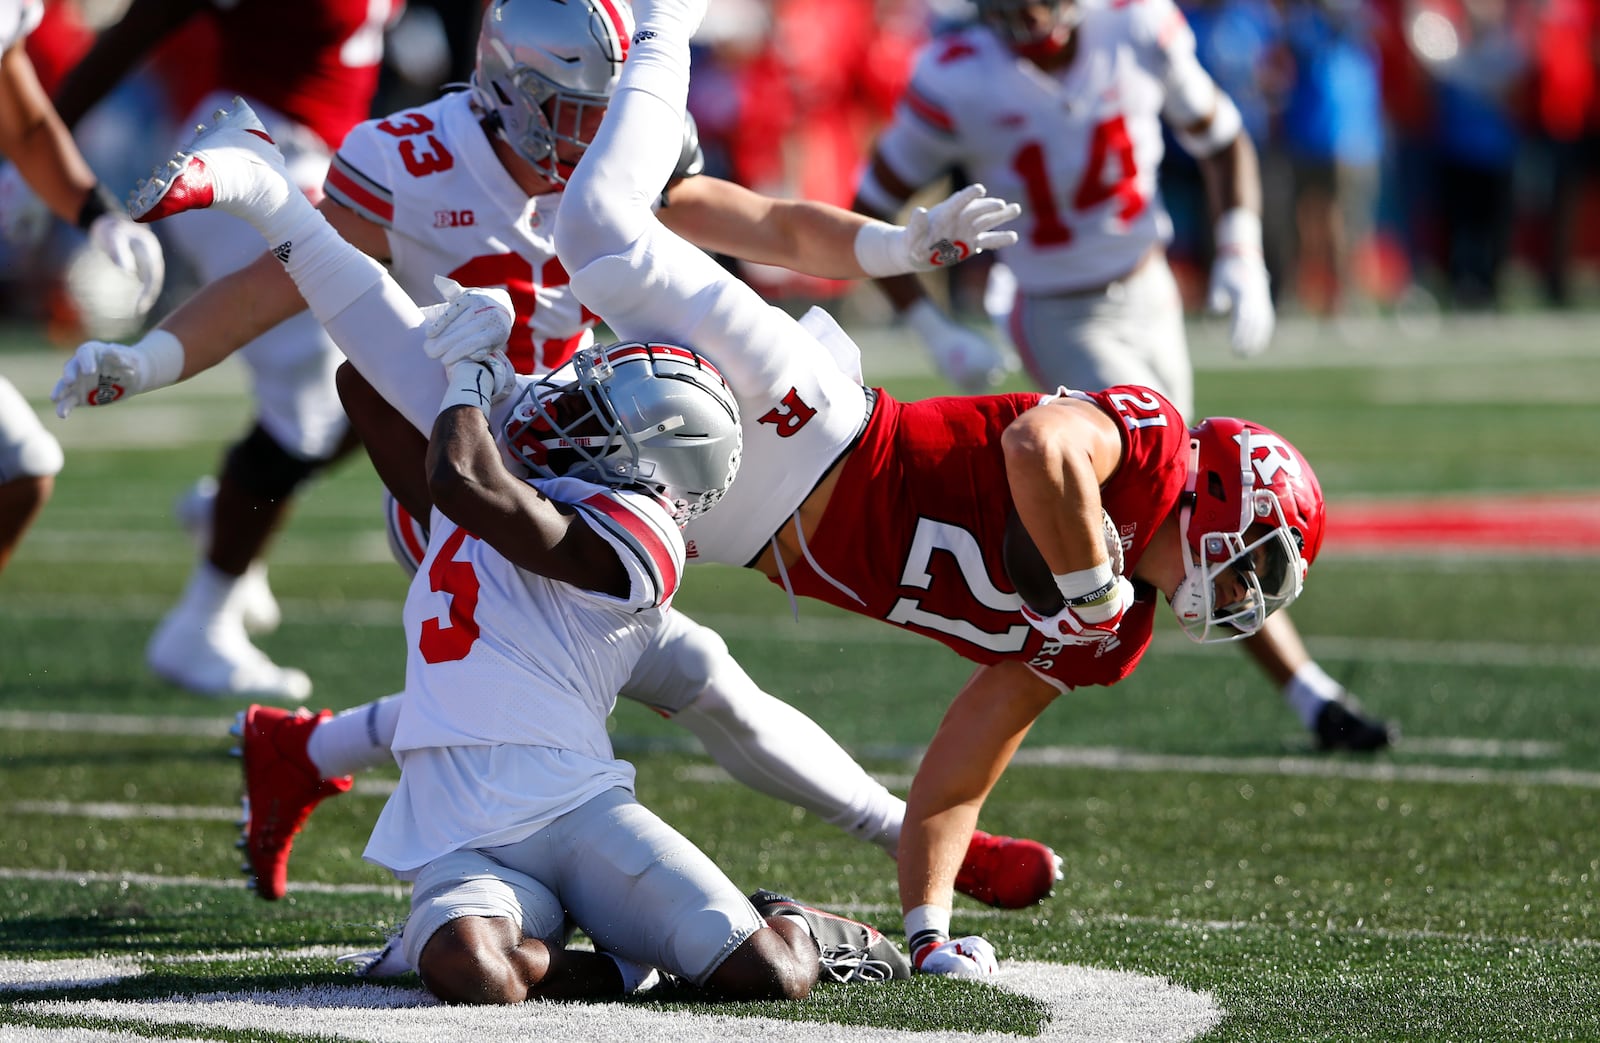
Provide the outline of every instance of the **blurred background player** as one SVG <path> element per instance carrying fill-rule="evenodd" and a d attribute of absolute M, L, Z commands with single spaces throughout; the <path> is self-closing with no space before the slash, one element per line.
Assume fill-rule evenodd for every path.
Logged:
<path fill-rule="evenodd" d="M 1041 388 L 1101 389 L 1121 383 L 1157 388 L 1187 417 L 1195 416 L 1182 299 L 1164 254 L 1171 227 L 1156 188 L 1164 119 L 1201 167 L 1214 220 L 1215 253 L 1208 296 L 1212 308 L 1231 312 L 1230 337 L 1235 351 L 1248 357 L 1266 349 L 1276 321 L 1262 249 L 1258 159 L 1233 102 L 1198 64 L 1189 27 L 1172 0 L 1133 0 L 1116 4 L 1067 0 L 977 0 L 979 21 L 935 38 L 923 50 L 893 122 L 879 138 L 858 189 L 857 209 L 890 218 L 919 190 L 958 168 L 1023 207 L 1019 243 L 999 252 L 1016 285 L 1006 328 L 1029 374 Z M 1341 685 L 1311 659 L 1290 619 L 1280 612 L 1244 644 L 1323 749 L 1376 750 L 1390 744 L 1388 726 L 1360 714 Z M 1005 359 L 994 342 L 945 315 L 913 275 L 879 281 L 897 312 L 925 343 L 946 377 L 969 391 L 993 382 L 1005 373 Z"/>
<path fill-rule="evenodd" d="M 145 651 L 155 674 L 201 694 L 298 701 L 308 697 L 312 685 L 302 670 L 277 665 L 250 641 L 249 633 L 274 630 L 281 614 L 266 582 L 264 554 L 297 489 L 314 474 L 355 447 L 334 384 L 340 354 L 313 318 L 301 313 L 262 331 L 245 349 L 258 414 L 251 429 L 224 454 L 218 479 L 200 483 L 179 504 L 180 519 L 200 537 L 205 549 L 178 603 L 160 623 Z M 120 21 L 106 29 L 56 92 L 56 105 L 69 126 L 83 116 L 156 44 L 200 17 L 214 21 L 216 92 L 203 97 L 184 124 L 191 127 L 235 94 L 247 97 L 284 151 L 297 185 L 318 198 L 331 155 L 350 128 L 368 116 L 378 80 L 384 30 L 396 12 L 389 0 L 133 0 Z M 200 279 L 210 282 L 247 264 L 261 254 L 259 241 L 244 223 L 221 213 L 202 212 L 169 223 L 169 242 L 189 260 Z M 157 375 L 175 379 L 182 351 L 171 345 L 157 355 Z"/>
<path fill-rule="evenodd" d="M 149 310 L 161 290 L 165 267 L 160 245 L 149 229 L 131 222 L 116 197 L 99 183 L 42 87 L 24 45 L 25 38 L 39 25 L 44 13 L 43 0 L 0 0 L 0 155 L 11 164 L 6 176 L 19 176 L 49 211 L 83 230 L 100 250 L 133 276 L 136 299 L 132 308 L 141 315 Z M 64 458 L 58 442 L 45 430 L 26 401 L 10 382 L 0 375 L 0 570 L 6 565 L 17 543 L 49 498 Z"/>
<path fill-rule="evenodd" d="M 344 239 L 391 265 L 394 278 L 414 300 L 439 300 L 435 272 L 474 285 L 502 286 L 516 311 L 507 350 L 519 370 L 547 373 L 591 341 L 595 315 L 579 303 L 554 252 L 552 235 L 569 175 L 607 104 L 622 61 L 590 27 L 632 21 L 626 7 L 595 0 L 498 0 L 486 12 L 473 91 L 451 92 L 423 106 L 357 125 L 337 152 L 319 209 Z M 871 778 L 812 720 L 758 688 L 712 631 L 675 611 L 621 691 L 689 729 L 736 779 L 895 853 L 905 803 Z M 258 894 L 274 900 L 284 894 L 292 837 L 319 800 L 349 788 L 349 773 L 387 764 L 402 702 L 391 697 L 333 714 L 299 715 L 253 705 L 239 722 L 249 804 L 246 845 Z M 868 274 L 855 247 L 870 219 L 837 207 L 767 198 L 720 179 L 697 174 L 700 154 L 690 133 L 662 201 L 660 219 L 701 247 L 765 263 L 795 266 L 818 275 L 858 279 Z M 266 252 L 255 263 L 208 285 L 137 345 L 84 344 L 63 383 L 70 395 L 75 373 L 93 387 L 118 364 L 118 383 L 131 395 L 204 370 L 275 321 L 305 309 L 304 300 L 276 257 Z M 403 509 L 391 502 L 390 530 L 402 562 L 413 572 L 420 561 L 431 504 L 423 479 L 424 437 L 347 367 L 340 386 L 375 465 Z M 978 900 L 1005 906 L 1029 905 L 1047 895 L 1055 878 L 1055 856 L 1044 844 L 976 833 L 959 886 Z M 922 244 L 950 234 L 981 247 L 1008 240 L 1011 233 L 983 231 L 1013 213 L 1004 203 L 970 191 L 920 217 L 921 240 L 896 227 L 870 238 L 892 271 L 931 266 Z M 408 359 L 397 352 L 380 360 L 402 383 L 409 378 Z M 162 369 L 152 361 L 176 347 L 176 364 Z M 61 396 L 63 412 L 80 401 Z"/>

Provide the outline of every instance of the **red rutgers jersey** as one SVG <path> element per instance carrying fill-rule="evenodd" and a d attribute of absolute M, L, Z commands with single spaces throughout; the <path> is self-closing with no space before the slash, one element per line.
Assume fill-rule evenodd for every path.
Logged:
<path fill-rule="evenodd" d="M 826 515 L 808 544 L 816 563 L 849 591 L 840 590 L 803 561 L 788 571 L 795 593 L 876 617 L 939 640 L 969 659 L 984 665 L 1019 658 L 1045 680 L 1062 688 L 1114 683 L 1132 672 L 1150 641 L 1157 594 L 1145 587 L 1112 641 L 1077 646 L 1048 639 L 1022 619 L 1020 599 L 1006 575 L 1001 549 L 1012 502 L 1000 440 L 1001 431 L 1026 410 L 1055 398 L 1033 394 L 938 398 L 903 404 L 880 392 L 878 408 L 835 486 Z M 1147 387 L 1119 386 L 1095 393 L 1071 392 L 1121 421 L 1124 461 L 1101 491 L 1103 505 L 1119 528 L 1125 550 L 1125 571 L 1131 573 L 1157 529 L 1177 505 L 1187 468 L 1189 440 L 1186 422 L 1171 404 Z"/>
<path fill-rule="evenodd" d="M 217 64 L 227 89 L 262 102 L 315 132 L 331 148 L 337 147 L 350 127 L 367 118 L 378 81 L 384 31 L 399 7 L 397 0 L 236 0 L 230 3 L 214 2 L 213 15 L 219 26 Z"/>

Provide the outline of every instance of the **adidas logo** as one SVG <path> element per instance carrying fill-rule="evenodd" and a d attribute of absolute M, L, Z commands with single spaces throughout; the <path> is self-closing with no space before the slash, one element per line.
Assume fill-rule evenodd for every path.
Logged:
<path fill-rule="evenodd" d="M 284 264 L 288 264 L 292 250 L 292 241 L 286 241 L 273 248 L 272 252 L 279 261 Z"/>

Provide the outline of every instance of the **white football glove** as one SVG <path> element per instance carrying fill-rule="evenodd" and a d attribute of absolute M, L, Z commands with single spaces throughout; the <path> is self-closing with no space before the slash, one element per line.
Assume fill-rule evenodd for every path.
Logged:
<path fill-rule="evenodd" d="M 913 957 L 913 964 L 918 973 L 967 978 L 982 978 L 998 973 L 998 960 L 992 944 L 980 936 L 968 936 L 923 946 Z"/>
<path fill-rule="evenodd" d="M 0 236 L 21 249 L 29 249 L 39 244 L 49 232 L 54 215 L 26 182 L 14 164 L 6 163 L 0 166 Z"/>
<path fill-rule="evenodd" d="M 904 319 L 926 346 L 942 376 L 968 394 L 981 393 L 1001 382 L 1013 367 L 1012 360 L 1002 348 L 987 336 L 952 319 L 925 297 L 904 312 Z"/>
<path fill-rule="evenodd" d="M 462 359 L 451 366 L 448 375 L 448 386 L 440 407 L 441 412 L 458 405 L 471 405 L 487 414 L 493 404 L 504 398 L 515 386 L 515 371 L 504 351 L 495 351 L 478 358 Z"/>
<path fill-rule="evenodd" d="M 974 183 L 930 208 L 917 207 L 903 226 L 874 221 L 860 227 L 854 245 L 857 262 L 868 276 L 878 278 L 948 267 L 981 252 L 1009 246 L 1019 239 L 1015 231 L 994 228 L 1019 216 L 1020 206 L 996 197 L 987 197 L 984 185 Z"/>
<path fill-rule="evenodd" d="M 76 406 L 100 406 L 112 404 L 126 397 L 171 384 L 179 378 L 184 360 L 184 353 L 180 342 L 170 333 L 157 329 L 132 346 L 94 340 L 81 344 L 63 368 L 63 374 L 50 393 L 58 416 L 64 420 Z"/>
<path fill-rule="evenodd" d="M 424 348 L 429 356 L 440 361 L 448 371 L 458 362 L 481 360 L 504 348 L 511 331 L 514 315 L 509 295 L 505 290 L 496 288 L 465 288 L 446 276 L 434 276 L 435 285 L 444 299 L 444 303 L 425 307 L 421 310 L 428 321 Z"/>
<path fill-rule="evenodd" d="M 913 270 L 924 271 L 950 266 L 984 250 L 992 250 L 1015 244 L 1019 235 L 1013 230 L 994 230 L 995 226 L 1011 221 L 1020 215 L 1020 205 L 987 195 L 983 184 L 973 184 L 953 194 L 930 209 L 917 207 L 906 222 L 902 240 L 907 262 Z"/>
<path fill-rule="evenodd" d="M 142 318 L 154 306 L 164 283 L 164 257 L 161 245 L 155 234 L 149 227 L 134 222 L 123 214 L 104 213 L 92 221 L 87 232 L 90 242 L 109 257 L 120 268 L 130 273 L 138 280 L 139 288 L 134 307 L 135 316 Z"/>
<path fill-rule="evenodd" d="M 1126 612 L 1134 604 L 1134 592 L 1131 582 L 1124 577 L 1118 576 L 1112 598 L 1103 604 L 1079 607 L 1066 606 L 1052 616 L 1041 616 L 1023 603 L 1021 611 L 1028 623 L 1052 641 L 1068 644 L 1096 644 L 1114 637 Z"/>
<path fill-rule="evenodd" d="M 1212 267 L 1208 295 L 1208 307 L 1219 314 L 1231 312 L 1230 339 L 1234 352 L 1241 357 L 1254 357 L 1268 348 L 1275 326 L 1275 312 L 1271 297 L 1269 275 L 1262 258 L 1260 218 L 1252 212 L 1239 208 L 1228 212 L 1218 219 L 1215 232 L 1216 254 Z"/>

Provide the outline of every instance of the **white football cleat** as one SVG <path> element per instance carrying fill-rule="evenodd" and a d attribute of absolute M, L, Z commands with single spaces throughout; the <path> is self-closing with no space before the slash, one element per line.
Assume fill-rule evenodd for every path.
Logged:
<path fill-rule="evenodd" d="M 311 679 L 300 669 L 277 666 L 265 653 L 251 644 L 241 622 L 227 616 L 203 617 L 191 612 L 173 611 L 161 622 L 146 648 L 146 660 L 151 670 L 161 678 L 198 694 L 216 697 L 300 703 L 311 695 Z"/>
<path fill-rule="evenodd" d="M 144 224 L 190 210 L 215 208 L 248 220 L 272 216 L 297 189 L 289 181 L 283 156 L 250 106 L 237 96 L 227 108 L 214 111 L 210 125 L 199 125 L 193 139 L 148 178 L 140 180 L 129 200 L 129 211 L 134 220 Z"/>
<path fill-rule="evenodd" d="M 271 634 L 281 625 L 282 612 L 268 581 L 266 563 L 258 560 L 252 562 L 241 579 L 235 596 L 246 632 L 253 635 Z M 177 521 L 191 536 L 202 555 L 209 552 L 213 507 L 217 491 L 217 482 L 212 476 L 201 476 L 174 504 L 174 514 Z"/>

